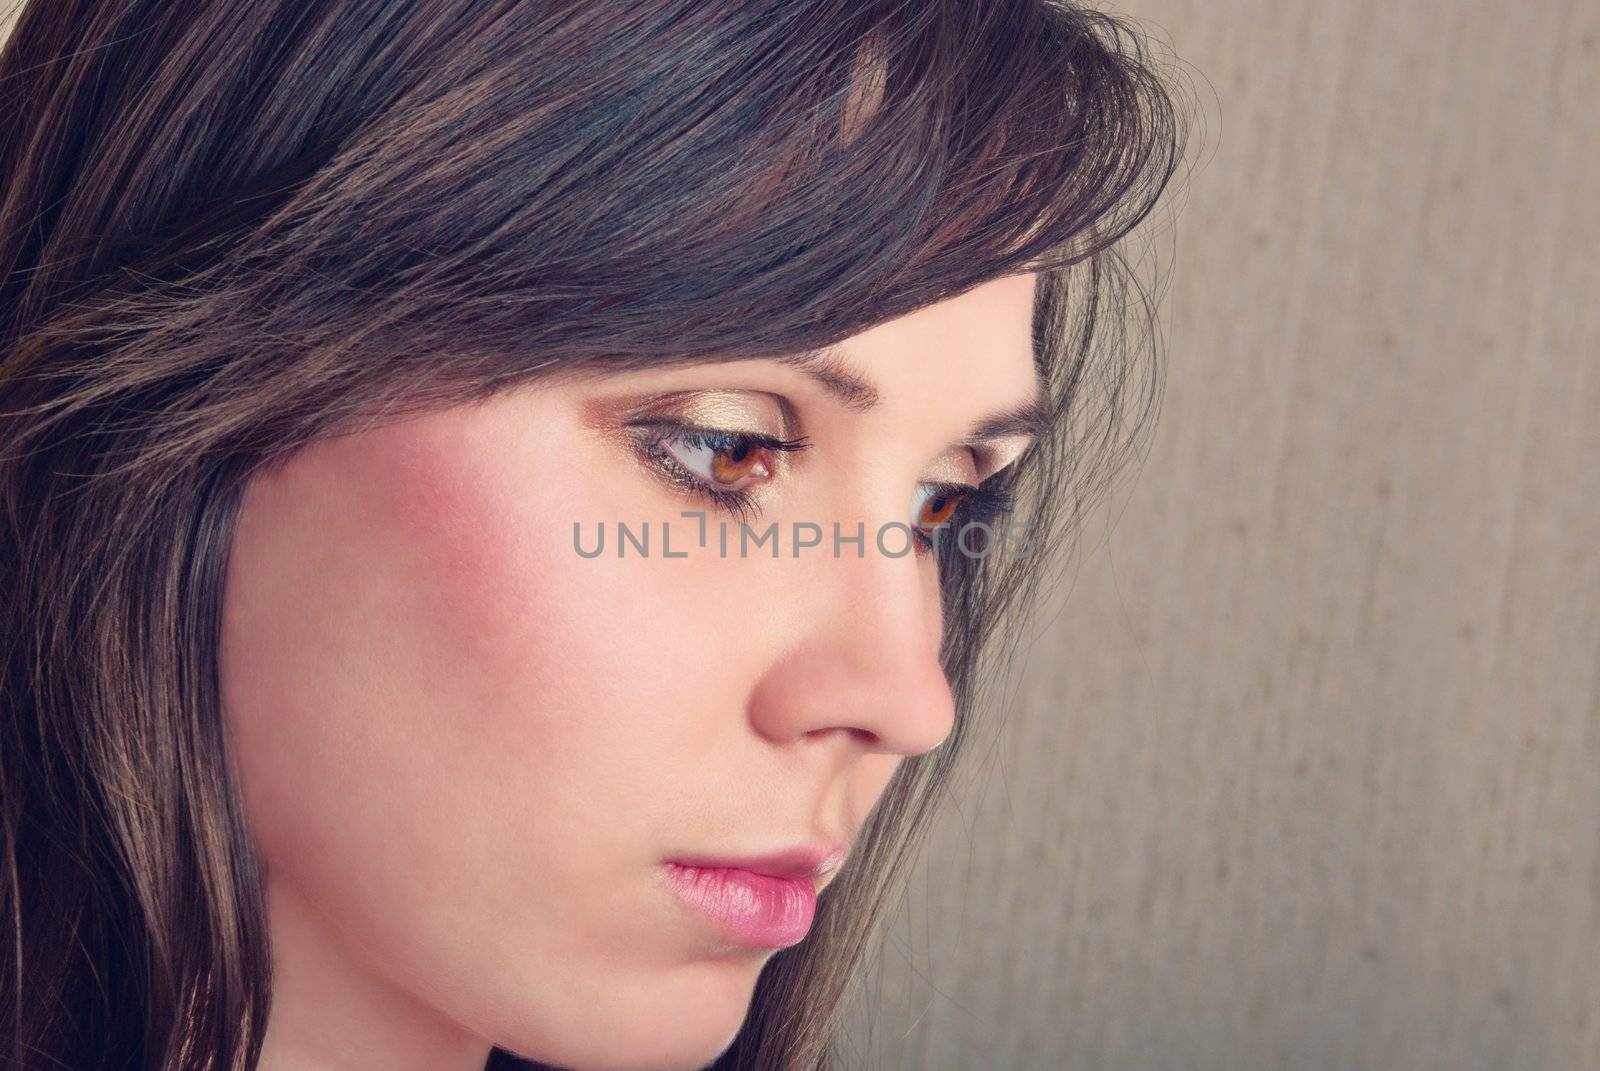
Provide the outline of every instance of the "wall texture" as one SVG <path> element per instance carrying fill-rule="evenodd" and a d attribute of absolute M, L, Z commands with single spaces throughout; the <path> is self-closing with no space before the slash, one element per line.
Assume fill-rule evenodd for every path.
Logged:
<path fill-rule="evenodd" d="M 1600 5 L 1572 0 L 1382 3 L 1371 0 L 1117 0 L 1189 65 L 1206 140 L 1177 220 L 1154 220 L 1149 244 L 1172 261 L 1163 319 L 1168 365 L 1165 404 L 1148 456 L 1085 533 L 1073 582 L 1049 598 L 988 766 L 958 791 L 863 993 L 853 1032 L 861 1069 L 1600 1069 L 1600 117 Z"/>

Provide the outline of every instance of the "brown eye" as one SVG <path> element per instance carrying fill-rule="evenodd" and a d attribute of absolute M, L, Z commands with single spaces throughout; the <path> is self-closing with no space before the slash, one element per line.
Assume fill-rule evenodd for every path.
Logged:
<path fill-rule="evenodd" d="M 682 429 L 657 436 L 656 445 L 682 467 L 708 484 L 721 489 L 730 489 L 764 481 L 772 476 L 774 468 L 769 447 L 740 434 Z"/>
<path fill-rule="evenodd" d="M 946 488 L 929 487 L 927 495 L 916 509 L 917 517 L 915 527 L 922 529 L 931 529 L 946 523 L 952 518 L 959 507 L 964 495 Z"/>
<path fill-rule="evenodd" d="M 770 475 L 770 466 L 766 462 L 764 449 L 754 444 L 741 441 L 731 447 L 711 450 L 710 477 L 720 483 L 734 484 L 747 476 L 754 475 L 759 477 Z"/>

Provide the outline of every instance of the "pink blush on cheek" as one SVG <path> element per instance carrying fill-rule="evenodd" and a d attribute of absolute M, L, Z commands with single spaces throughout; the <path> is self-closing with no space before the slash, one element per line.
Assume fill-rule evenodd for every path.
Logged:
<path fill-rule="evenodd" d="M 559 642 L 559 635 L 539 606 L 549 600 L 554 563 L 550 545 L 554 526 L 547 521 L 551 495 L 535 488 L 535 459 L 521 455 L 522 442 L 502 439 L 480 410 L 452 410 L 370 433 L 358 447 L 350 472 L 358 540 L 364 541 L 369 583 L 380 590 L 379 601 L 390 614 L 391 639 L 405 650 L 408 673 L 427 667 L 457 688 L 484 692 L 479 699 L 491 700 L 505 687 L 528 689 L 542 659 L 529 657 Z"/>
<path fill-rule="evenodd" d="M 617 754 L 631 731 L 614 718 L 592 717 L 594 710 L 636 708 L 638 683 L 649 679 L 658 692 L 693 677 L 703 689 L 704 666 L 694 658 L 696 637 L 716 635 L 704 604 L 727 578 L 726 562 L 664 562 L 652 557 L 579 559 L 572 543 L 575 520 L 593 534 L 596 525 L 674 507 L 619 448 L 571 420 L 559 394 L 531 391 L 476 406 L 438 412 L 329 443 L 293 491 L 328 507 L 308 513 L 298 530 L 338 565 L 308 579 L 316 600 L 328 609 L 339 647 L 353 652 L 327 671 L 357 685 L 363 702 L 398 732 L 400 721 L 440 759 L 452 752 L 478 769 L 584 769 L 594 753 Z"/>

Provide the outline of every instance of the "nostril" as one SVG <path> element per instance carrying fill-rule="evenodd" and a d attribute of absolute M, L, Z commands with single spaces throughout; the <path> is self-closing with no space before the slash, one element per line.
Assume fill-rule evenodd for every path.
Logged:
<path fill-rule="evenodd" d="M 877 733 L 863 727 L 850 726 L 845 729 L 858 742 L 874 748 L 880 745 L 881 739 Z"/>
<path fill-rule="evenodd" d="M 849 725 L 834 725 L 811 730 L 806 735 L 812 738 L 821 738 L 843 733 L 854 743 L 875 750 L 882 746 L 879 734 L 864 727 Z"/>

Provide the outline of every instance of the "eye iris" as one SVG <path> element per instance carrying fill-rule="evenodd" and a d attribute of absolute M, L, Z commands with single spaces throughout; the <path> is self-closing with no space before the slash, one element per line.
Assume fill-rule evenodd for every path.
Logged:
<path fill-rule="evenodd" d="M 924 505 L 919 524 L 926 527 L 936 526 L 945 522 L 953 515 L 959 502 L 959 496 L 953 495 L 938 495 L 930 498 Z"/>
<path fill-rule="evenodd" d="M 739 443 L 732 447 L 716 450 L 713 454 L 710 467 L 713 477 L 719 482 L 732 483 L 761 469 L 759 451 L 748 443 Z"/>

